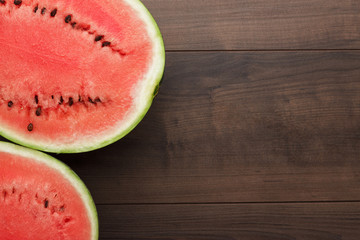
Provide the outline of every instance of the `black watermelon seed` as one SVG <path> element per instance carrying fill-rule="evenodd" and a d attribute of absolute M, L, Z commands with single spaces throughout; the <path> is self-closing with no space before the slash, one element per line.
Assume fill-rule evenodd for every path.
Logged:
<path fill-rule="evenodd" d="M 53 9 L 50 14 L 51 17 L 55 17 L 56 13 L 57 13 L 57 9 Z"/>
<path fill-rule="evenodd" d="M 72 28 L 75 28 L 75 26 L 77 23 L 76 22 L 72 22 L 71 24 Z"/>
<path fill-rule="evenodd" d="M 94 40 L 96 42 L 102 40 L 104 36 L 102 35 L 97 35 Z"/>
<path fill-rule="evenodd" d="M 44 207 L 47 208 L 49 203 L 49 202 L 46 198 L 44 201 Z"/>
<path fill-rule="evenodd" d="M 18 6 L 20 6 L 22 4 L 22 0 L 14 0 L 14 4 Z"/>
<path fill-rule="evenodd" d="M 69 23 L 71 20 L 72 16 L 71 15 L 67 15 L 65 18 L 65 23 Z"/>
<path fill-rule="evenodd" d="M 102 47 L 110 46 L 111 43 L 107 41 L 106 41 L 102 43 Z"/>
<path fill-rule="evenodd" d="M 36 112 L 36 116 L 40 116 L 41 114 L 41 110 L 42 112 L 41 107 L 39 107 L 37 108 L 35 114 Z"/>
<path fill-rule="evenodd" d="M 45 7 L 41 9 L 41 14 L 44 15 L 46 11 L 46 8 Z"/>
<path fill-rule="evenodd" d="M 0 0 L 0 4 L 4 4 L 3 5 L 7 2 L 4 0 Z"/>
<path fill-rule="evenodd" d="M 8 102 L 8 107 L 12 108 L 11 107 L 13 106 L 13 102 L 11 101 Z"/>
<path fill-rule="evenodd" d="M 33 12 L 36 13 L 38 9 L 38 4 L 36 7 L 35 5 Z"/>
<path fill-rule="evenodd" d="M 81 102 L 82 100 L 81 96 L 79 94 L 78 102 Z"/>
<path fill-rule="evenodd" d="M 95 102 L 89 97 L 88 96 L 88 101 L 93 104 L 95 104 Z"/>
<path fill-rule="evenodd" d="M 31 123 L 29 123 L 28 127 L 27 125 L 27 130 L 31 132 L 33 129 L 33 124 Z"/>
<path fill-rule="evenodd" d="M 72 106 L 74 102 L 73 103 L 73 98 L 71 96 L 69 99 L 69 106 Z"/>
<path fill-rule="evenodd" d="M 97 102 L 101 102 L 100 98 L 98 97 L 96 97 L 94 101 Z"/>
<path fill-rule="evenodd" d="M 34 100 L 35 98 L 35 103 L 38 104 L 39 103 L 38 96 L 36 94 L 35 96 Z"/>
<path fill-rule="evenodd" d="M 63 97 L 61 95 L 59 104 L 61 105 L 64 101 Z"/>
<path fill-rule="evenodd" d="M 51 95 L 51 98 L 54 99 L 54 95 Z"/>

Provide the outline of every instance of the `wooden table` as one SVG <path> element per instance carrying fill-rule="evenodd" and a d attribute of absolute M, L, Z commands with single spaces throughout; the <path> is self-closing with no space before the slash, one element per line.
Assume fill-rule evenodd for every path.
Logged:
<path fill-rule="evenodd" d="M 88 153 L 56 156 L 68 164 L 79 174 L 91 191 L 97 205 L 100 223 L 100 239 L 213 240 L 274 240 L 306 239 L 311 240 L 360 239 L 360 0 L 143 0 L 156 19 L 163 34 L 166 48 L 166 68 L 162 86 L 149 112 L 136 129 L 123 139 L 103 149 Z"/>

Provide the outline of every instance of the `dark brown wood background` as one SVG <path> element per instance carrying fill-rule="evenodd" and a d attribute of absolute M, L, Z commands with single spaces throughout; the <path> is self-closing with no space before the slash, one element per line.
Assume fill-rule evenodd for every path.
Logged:
<path fill-rule="evenodd" d="M 302 239 L 311 240 L 360 239 L 360 1 L 355 0 L 143 0 L 160 26 L 166 46 L 166 68 L 162 86 L 149 112 L 136 129 L 123 139 L 103 149 L 84 154 L 56 155 L 78 173 L 89 188 L 97 205 L 100 223 L 100 239 L 175 240 L 279 240 Z"/>

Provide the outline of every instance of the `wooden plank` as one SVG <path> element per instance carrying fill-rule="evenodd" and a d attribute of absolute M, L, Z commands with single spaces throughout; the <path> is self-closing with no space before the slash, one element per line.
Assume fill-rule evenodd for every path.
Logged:
<path fill-rule="evenodd" d="M 192 202 L 256 202 L 351 200 L 360 200 L 360 51 L 336 51 L 332 52 L 313 51 L 309 52 L 237 52 L 168 53 L 166 71 L 162 87 L 149 113 L 136 129 L 123 139 L 103 149 L 88 153 L 55 156 L 65 161 L 86 181 L 97 203 L 163 203 Z"/>
<path fill-rule="evenodd" d="M 158 23 L 162 32 L 167 50 L 239 50 L 264 49 L 360 49 L 360 44 L 360 2 L 351 0 L 267 0 L 210 0 L 204 1 L 182 0 L 143 0 Z"/>
<path fill-rule="evenodd" d="M 307 240 L 336 240 L 340 239 L 353 240 L 358 240 L 360 235 L 360 203 L 324 203 L 322 204 L 260 204 L 204 205 L 163 205 L 119 206 L 115 205 L 105 206 L 98 206 L 100 221 L 100 239 L 132 239 L 143 240 L 147 239 L 168 240 L 183 240 L 187 239 L 196 240 L 290 240 L 296 239 Z"/>

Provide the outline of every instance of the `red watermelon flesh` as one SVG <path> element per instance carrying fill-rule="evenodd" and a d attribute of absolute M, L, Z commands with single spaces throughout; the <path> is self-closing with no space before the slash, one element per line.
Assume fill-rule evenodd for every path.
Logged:
<path fill-rule="evenodd" d="M 98 238 L 98 230 L 96 212 L 94 205 L 88 192 L 83 184 L 73 172 L 63 164 L 56 160 L 44 154 L 8 143 L 0 142 L 0 240 L 93 240 Z"/>
<path fill-rule="evenodd" d="M 164 63 L 164 50 L 161 35 L 151 16 L 138 0 L 106 0 L 102 1 L 86 0 L 44 0 L 39 1 L 29 0 L 0 0 L 0 133 L 11 140 L 30 147 L 53 152 L 80 152 L 99 148 L 117 140 L 129 132 L 144 116 L 150 105 L 163 73 Z"/>

